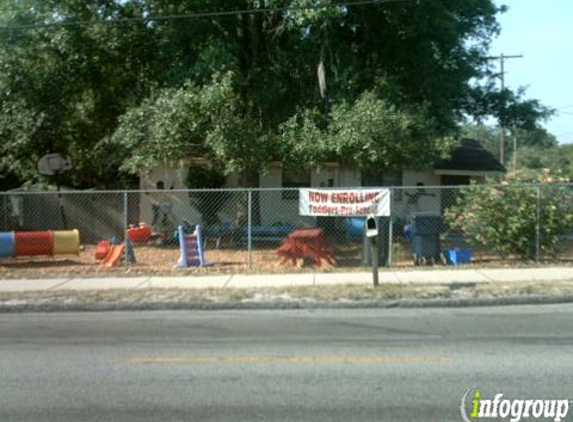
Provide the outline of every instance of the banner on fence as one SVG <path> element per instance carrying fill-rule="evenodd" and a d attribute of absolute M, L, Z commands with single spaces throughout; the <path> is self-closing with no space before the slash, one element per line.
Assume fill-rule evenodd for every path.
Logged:
<path fill-rule="evenodd" d="M 305 216 L 343 216 L 347 217 L 356 216 L 366 216 L 370 214 L 378 216 L 390 216 L 390 189 L 338 189 L 334 190 L 330 189 L 300 189 L 299 214 Z"/>

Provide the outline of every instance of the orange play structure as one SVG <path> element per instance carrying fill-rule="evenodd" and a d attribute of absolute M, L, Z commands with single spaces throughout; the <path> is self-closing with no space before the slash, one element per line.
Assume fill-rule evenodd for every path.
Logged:
<path fill-rule="evenodd" d="M 103 240 L 99 242 L 98 241 L 97 249 L 95 253 L 95 257 L 97 260 L 101 260 L 105 258 L 108 254 L 111 247 L 111 242 L 107 240 Z"/>
<path fill-rule="evenodd" d="M 102 265 L 108 267 L 116 266 L 119 265 L 124 254 L 124 249 L 125 247 L 123 243 L 119 245 L 111 245 L 107 254 L 103 260 Z"/>
<path fill-rule="evenodd" d="M 136 261 L 132 243 L 128 236 L 126 237 L 125 242 L 121 244 L 116 244 L 116 240 L 109 241 L 105 240 L 98 242 L 97 248 L 95 254 L 95 258 L 102 261 L 101 265 L 107 267 L 113 267 L 122 264 L 122 260 L 125 258 L 129 263 L 136 263 Z"/>

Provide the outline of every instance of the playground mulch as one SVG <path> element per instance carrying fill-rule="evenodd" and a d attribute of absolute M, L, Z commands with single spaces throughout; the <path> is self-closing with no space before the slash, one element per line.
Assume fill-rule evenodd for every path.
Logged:
<path fill-rule="evenodd" d="M 137 262 L 135 264 L 123 265 L 109 268 L 102 266 L 100 261 L 95 259 L 96 245 L 83 245 L 79 255 L 7 258 L 0 261 L 0 278 L 22 278 L 35 279 L 40 278 L 130 276 L 150 276 L 157 275 L 174 276 L 202 274 L 245 274 L 249 272 L 249 256 L 245 247 L 232 247 L 226 246 L 218 248 L 214 245 L 207 248 L 206 257 L 211 266 L 205 267 L 173 268 L 179 258 L 179 249 L 175 246 L 160 246 L 152 244 L 135 245 L 134 250 Z M 316 267 L 310 262 L 297 261 L 295 265 L 289 263 L 283 264 L 276 253 L 277 245 L 257 246 L 253 249 L 251 273 L 271 274 L 276 273 L 290 273 L 315 271 L 324 272 L 337 272 L 370 271 L 363 263 L 363 252 L 361 244 L 338 245 L 333 251 L 337 262 L 335 267 L 324 262 L 321 267 Z M 518 267 L 538 264 L 504 259 L 486 252 L 474 251 L 474 261 L 467 267 Z M 402 268 L 413 267 L 413 263 L 409 249 L 398 244 L 394 246 L 393 266 Z M 560 264 L 573 265 L 573 255 L 568 254 L 560 259 Z M 426 267 L 414 267 L 420 269 Z"/>
<path fill-rule="evenodd" d="M 180 253 L 177 247 L 147 245 L 133 247 L 137 263 L 108 268 L 102 265 L 95 257 L 96 245 L 87 245 L 82 247 L 79 255 L 23 257 L 3 259 L 0 263 L 0 278 L 35 278 L 91 276 L 102 276 L 167 275 L 248 273 L 248 252 L 243 249 L 213 249 L 206 252 L 206 260 L 212 265 L 205 267 L 173 268 L 179 258 Z M 273 247 L 253 250 L 252 265 L 254 271 L 264 273 L 276 273 L 308 270 L 308 263 L 298 262 L 296 266 L 289 264 L 282 265 Z M 322 270 L 327 270 L 333 267 L 323 263 Z"/>

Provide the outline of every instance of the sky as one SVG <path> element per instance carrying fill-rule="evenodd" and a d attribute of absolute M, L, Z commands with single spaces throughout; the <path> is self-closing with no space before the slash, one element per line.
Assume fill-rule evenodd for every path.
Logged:
<path fill-rule="evenodd" d="M 557 110 L 557 114 L 544 125 L 549 132 L 556 136 L 560 143 L 573 143 L 573 56 L 572 52 L 573 36 L 573 0 L 495 0 L 497 5 L 506 5 L 509 9 L 506 13 L 498 16 L 498 20 L 501 26 L 501 33 L 493 42 L 490 49 L 491 55 L 523 55 L 523 58 L 509 59 L 505 61 L 506 78 L 505 85 L 513 90 L 521 86 L 527 87 L 526 97 L 540 100 L 543 105 Z"/>

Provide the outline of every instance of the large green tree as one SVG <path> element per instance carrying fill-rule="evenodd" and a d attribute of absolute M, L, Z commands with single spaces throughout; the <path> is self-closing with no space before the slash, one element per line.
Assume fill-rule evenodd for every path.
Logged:
<path fill-rule="evenodd" d="M 75 168 L 67 177 L 67 183 L 82 187 L 98 185 L 112 186 L 121 181 L 116 170 L 122 160 L 109 140 L 117 125 L 120 116 L 147 96 L 154 81 L 155 67 L 160 67 L 154 58 L 158 46 L 144 23 L 67 25 L 79 21 L 99 22 L 143 13 L 136 1 L 120 6 L 112 0 L 92 2 L 78 1 L 23 1 L 1 1 L 1 16 L 8 28 L 0 29 L 0 135 L 2 152 L 1 171 L 19 174 L 23 180 L 33 180 L 36 176 L 35 169 L 36 159 L 49 152 L 67 153 L 72 157 Z M 37 25 L 42 23 L 59 25 L 27 28 L 26 25 Z"/>
<path fill-rule="evenodd" d="M 520 169 L 528 169 L 546 172 L 558 181 L 573 181 L 573 144 L 564 144 L 562 145 L 557 145 L 551 148 L 528 147 L 518 150 L 517 162 Z"/>
<path fill-rule="evenodd" d="M 539 127 L 528 130 L 524 129 L 514 128 L 506 132 L 505 153 L 505 157 L 511 157 L 513 153 L 513 140 L 515 139 L 518 150 L 525 148 L 532 148 L 541 151 L 557 146 L 557 142 L 556 137 L 543 128 Z M 461 126 L 461 136 L 478 140 L 482 145 L 486 149 L 496 156 L 499 154 L 500 128 L 484 124 L 471 123 L 467 123 Z"/>
<path fill-rule="evenodd" d="M 9 28 L 0 31 L 0 75 L 2 167 L 27 179 L 32 177 L 35 158 L 46 152 L 59 151 L 69 153 L 78 165 L 68 181 L 78 186 L 117 185 L 117 169 L 134 174 L 154 166 L 158 161 L 198 154 L 208 156 L 222 171 L 258 170 L 271 160 L 282 160 L 286 165 L 303 166 L 341 157 L 357 166 L 374 167 L 422 166 L 447 153 L 458 122 L 463 116 L 493 114 L 499 104 L 492 84 L 475 88 L 470 81 L 490 75 L 485 55 L 491 38 L 500 30 L 495 17 L 501 10 L 490 0 L 417 0 L 361 5 L 334 6 L 334 0 L 187 0 L 176 2 L 161 0 L 0 0 L 0 20 Z M 539 103 L 526 102 L 517 94 L 510 98 L 535 120 L 541 110 Z M 231 10 L 248 10 L 252 13 L 194 15 L 203 12 L 223 12 Z"/>

